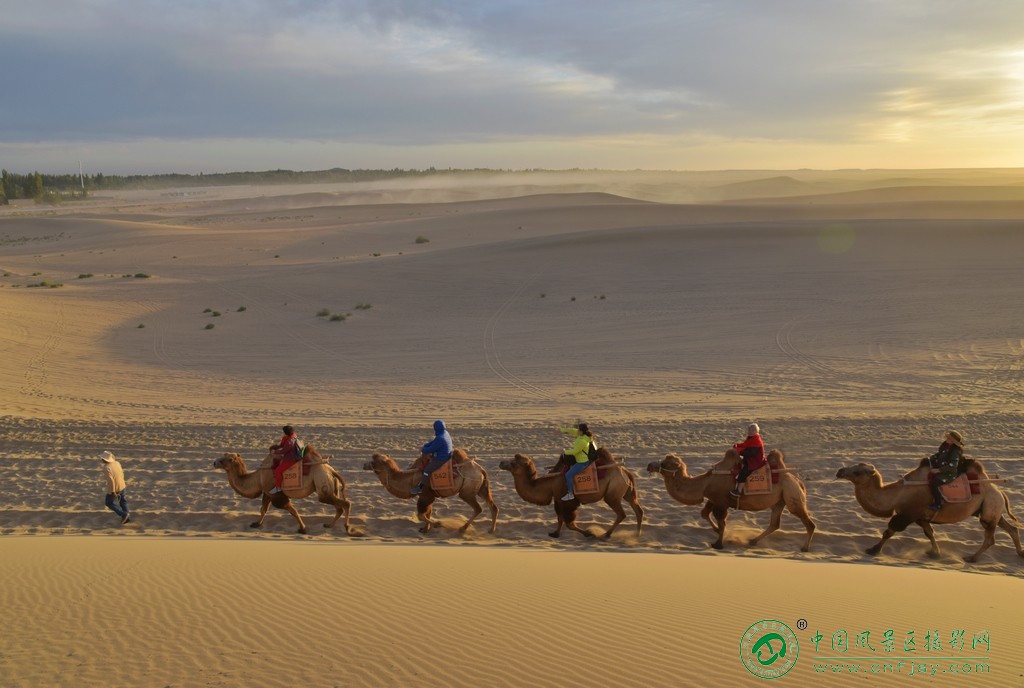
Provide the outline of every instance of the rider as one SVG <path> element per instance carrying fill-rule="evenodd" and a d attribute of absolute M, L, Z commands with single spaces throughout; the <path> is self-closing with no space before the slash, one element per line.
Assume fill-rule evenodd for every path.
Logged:
<path fill-rule="evenodd" d="M 271 447 L 271 452 L 274 456 L 274 477 L 275 487 L 271 489 L 270 494 L 280 493 L 284 472 L 302 458 L 302 446 L 293 427 L 285 424 L 282 429 L 284 434 L 278 445 Z"/>
<path fill-rule="evenodd" d="M 735 497 L 739 497 L 741 488 L 747 477 L 754 471 L 762 467 L 766 461 L 763 441 L 759 433 L 759 427 L 757 423 L 751 423 L 748 427 L 746 440 L 733 445 L 733 449 L 739 452 L 742 460 L 740 469 L 736 479 L 735 487 L 730 494 Z"/>
<path fill-rule="evenodd" d="M 963 437 L 957 430 L 951 430 L 946 433 L 944 441 L 935 453 L 928 458 L 931 468 L 937 469 L 938 473 L 932 476 L 929 482 L 933 497 L 933 502 L 929 508 L 936 511 L 941 509 L 943 502 L 940 487 L 954 480 L 958 474 L 957 469 L 963 453 Z"/>
<path fill-rule="evenodd" d="M 564 428 L 559 429 L 561 433 L 576 437 L 570 451 L 564 453 L 574 461 L 565 474 L 565 478 L 567 493 L 561 497 L 561 501 L 570 501 L 575 499 L 573 488 L 573 479 L 576 474 L 585 469 L 589 459 L 589 453 L 590 447 L 594 440 L 593 434 L 586 423 L 580 422 L 576 427 Z"/>
<path fill-rule="evenodd" d="M 452 439 L 446 428 L 444 421 L 439 419 L 434 422 L 433 427 L 435 434 L 434 439 L 424 444 L 421 448 L 421 454 L 431 454 L 432 458 L 424 467 L 420 481 L 409 490 L 411 494 L 420 494 L 425 482 L 429 481 L 429 476 L 452 457 L 453 447 Z"/>

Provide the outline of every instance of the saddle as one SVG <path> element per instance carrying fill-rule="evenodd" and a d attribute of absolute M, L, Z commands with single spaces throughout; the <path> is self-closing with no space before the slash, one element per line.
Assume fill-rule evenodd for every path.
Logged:
<path fill-rule="evenodd" d="M 574 484 L 573 490 L 576 495 L 599 494 L 599 489 L 597 465 L 597 461 L 591 461 L 587 467 L 575 475 L 573 479 Z"/>
<path fill-rule="evenodd" d="M 772 490 L 772 486 L 778 479 L 771 469 L 770 464 L 766 464 L 750 473 L 741 487 L 741 493 L 749 495 L 769 494 Z"/>
<path fill-rule="evenodd" d="M 977 481 L 978 476 L 974 473 L 962 473 L 953 480 L 945 484 L 940 486 L 940 492 L 947 503 L 960 503 L 969 502 L 973 494 L 980 494 L 980 487 Z M 932 470 L 929 474 L 929 483 L 938 472 Z"/>
<path fill-rule="evenodd" d="M 430 474 L 430 488 L 435 492 L 454 489 L 455 485 L 455 479 L 454 456 Z"/>

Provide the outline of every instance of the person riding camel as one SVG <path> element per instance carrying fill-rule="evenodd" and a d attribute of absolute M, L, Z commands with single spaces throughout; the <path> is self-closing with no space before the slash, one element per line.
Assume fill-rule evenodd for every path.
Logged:
<path fill-rule="evenodd" d="M 575 437 L 573 445 L 565 454 L 573 462 L 565 474 L 565 478 L 567 493 L 561 497 L 561 501 L 570 501 L 574 499 L 573 479 L 576 474 L 585 469 L 589 461 L 590 447 L 594 442 L 594 436 L 586 423 L 580 422 L 573 428 L 559 428 L 561 433 L 570 435 Z"/>
<path fill-rule="evenodd" d="M 421 493 L 424 486 L 429 480 L 431 474 L 451 459 L 453 452 L 453 443 L 443 420 L 435 420 L 433 427 L 435 435 L 434 439 L 424 444 L 421 448 L 421 454 L 430 454 L 431 458 L 424 468 L 419 483 L 410 489 L 410 493 L 415 495 Z"/>
<path fill-rule="evenodd" d="M 963 437 L 957 430 L 951 430 L 946 433 L 944 442 L 940 445 L 936 453 L 927 458 L 931 467 L 939 472 L 930 477 L 929 483 L 933 498 L 933 502 L 929 508 L 936 511 L 942 508 L 943 500 L 940 487 L 952 481 L 958 476 L 958 469 L 963 453 Z"/>
<path fill-rule="evenodd" d="M 296 463 L 302 459 L 303 444 L 297 437 L 293 426 L 287 425 L 282 428 L 284 434 L 278 445 L 272 446 L 270 451 L 274 456 L 273 467 L 275 487 L 271 489 L 270 494 L 280 493 L 284 472 Z"/>
<path fill-rule="evenodd" d="M 760 468 L 766 463 L 766 459 L 763 441 L 760 435 L 758 423 L 751 423 L 748 427 L 746 440 L 732 446 L 741 455 L 741 466 L 736 478 L 735 488 L 729 493 L 735 497 L 740 497 L 742 486 L 750 474 Z"/>

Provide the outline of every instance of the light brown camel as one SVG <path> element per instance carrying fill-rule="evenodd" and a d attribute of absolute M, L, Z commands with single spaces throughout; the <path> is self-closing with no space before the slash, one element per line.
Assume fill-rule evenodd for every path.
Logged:
<path fill-rule="evenodd" d="M 803 523 L 808 535 L 800 551 L 808 552 L 816 528 L 807 510 L 805 484 L 792 473 L 785 471 L 784 457 L 781 451 L 772 449 L 767 458 L 772 470 L 780 472 L 778 482 L 772 485 L 771 493 L 744 495 L 738 498 L 729 494 L 736 483 L 730 471 L 741 458 L 735 450 L 729 449 L 721 461 L 703 474 L 690 477 L 684 460 L 671 454 L 659 462 L 651 462 L 647 468 L 649 474 L 660 473 L 664 479 L 668 493 L 682 504 L 697 505 L 707 500 L 701 514 L 710 524 L 719 537 L 710 545 L 716 549 L 722 549 L 728 510 L 756 511 L 771 509 L 770 523 L 764 531 L 749 541 L 748 545 L 754 545 L 779 528 L 783 510 L 787 509 Z"/>
<path fill-rule="evenodd" d="M 334 520 L 324 524 L 325 529 L 332 527 L 344 516 L 344 525 L 347 535 L 352 533 L 349 522 L 351 511 L 351 504 L 346 496 L 346 484 L 340 474 L 311 446 L 307 445 L 306 455 L 312 462 L 309 473 L 303 476 L 302 487 L 297 490 L 287 490 L 271 495 L 270 490 L 274 488 L 274 476 L 271 467 L 274 456 L 269 454 L 256 471 L 249 472 L 240 454 L 226 453 L 214 462 L 214 467 L 225 471 L 231 486 L 240 496 L 251 499 L 262 497 L 260 518 L 249 526 L 253 528 L 261 528 L 270 505 L 287 510 L 299 524 L 299 533 L 305 534 L 307 530 L 304 522 L 291 502 L 292 498 L 303 498 L 315 493 L 320 502 L 333 505 L 336 509 Z"/>
<path fill-rule="evenodd" d="M 940 554 L 932 527 L 936 523 L 957 523 L 977 514 L 984 529 L 984 538 L 980 547 L 974 554 L 964 557 L 967 562 L 975 562 L 994 542 L 995 529 L 997 525 L 1009 534 L 1019 555 L 1024 557 L 1024 552 L 1018 530 L 1020 523 L 1010 510 L 1008 498 L 987 476 L 981 464 L 969 459 L 964 467 L 981 480 L 979 494 L 973 494 L 969 502 L 957 503 L 946 503 L 936 512 L 928 508 L 932 500 L 931 491 L 927 484 L 929 468 L 925 459 L 919 467 L 895 482 L 885 484 L 880 473 L 873 465 L 864 463 L 842 468 L 837 472 L 836 477 L 848 480 L 854 485 L 855 497 L 863 509 L 872 515 L 890 519 L 880 541 L 865 551 L 872 555 L 877 554 L 889 538 L 905 529 L 912 523 L 918 523 L 931 543 L 929 556 L 936 559 Z"/>
<path fill-rule="evenodd" d="M 435 492 L 427 483 L 419 495 L 413 495 L 410 490 L 418 483 L 422 474 L 419 468 L 402 469 L 387 455 L 374 453 L 370 461 L 363 465 L 364 470 L 372 470 L 388 492 L 401 499 L 417 498 L 417 518 L 424 523 L 419 532 L 426 533 L 440 522 L 432 518 L 432 509 L 436 498 L 446 498 L 456 494 L 473 508 L 473 513 L 458 532 L 464 532 L 471 526 L 474 520 L 483 510 L 477 498 L 481 498 L 488 504 L 492 517 L 489 533 L 495 533 L 498 513 L 498 508 L 492 497 L 487 472 L 462 449 L 455 449 L 453 453 L 454 467 L 454 484 L 452 488 Z M 418 466 L 423 457 L 413 463 Z"/>
<path fill-rule="evenodd" d="M 576 494 L 575 499 L 563 502 L 561 497 L 566 494 L 565 478 L 561 472 L 538 475 L 533 458 L 517 453 L 512 460 L 504 460 L 499 463 L 499 468 L 509 471 L 513 477 L 516 491 L 524 501 L 541 506 L 553 503 L 558 527 L 548 535 L 558 539 L 563 524 L 587 537 L 594 537 L 591 533 L 578 527 L 575 522 L 576 513 L 580 504 L 594 503 L 603 500 L 616 514 L 616 520 L 601 537 L 608 539 L 626 515 L 621 502 L 627 499 L 637 518 L 636 536 L 640 536 L 643 520 L 644 510 L 640 504 L 635 475 L 614 459 L 605 447 L 598 448 L 598 492 L 593 494 Z"/>

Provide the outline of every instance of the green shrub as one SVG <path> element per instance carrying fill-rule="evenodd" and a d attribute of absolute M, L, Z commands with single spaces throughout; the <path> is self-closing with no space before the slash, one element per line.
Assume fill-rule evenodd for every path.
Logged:
<path fill-rule="evenodd" d="M 357 310 L 368 310 L 372 308 L 372 305 L 368 303 L 360 303 L 355 306 L 356 311 Z"/>
<path fill-rule="evenodd" d="M 330 310 L 325 308 L 321 308 L 323 309 L 318 310 L 316 314 L 317 317 L 326 317 L 330 315 Z"/>
<path fill-rule="evenodd" d="M 215 325 L 212 323 L 208 323 L 205 327 L 204 329 L 209 330 L 214 329 Z"/>
<path fill-rule="evenodd" d="M 150 278 L 150 275 L 145 273 L 140 272 L 134 274 L 133 277 L 143 279 Z"/>
<path fill-rule="evenodd" d="M 82 273 L 78 275 L 78 279 L 81 279 L 90 278 L 94 276 L 92 273 Z"/>
<path fill-rule="evenodd" d="M 420 244 L 429 243 L 430 240 L 426 237 L 421 235 L 415 239 L 415 244 Z"/>
<path fill-rule="evenodd" d="M 236 312 L 243 312 L 247 310 L 247 307 L 245 306 L 239 306 L 236 310 Z"/>
<path fill-rule="evenodd" d="M 346 320 L 346 316 L 341 314 L 335 314 L 330 316 L 329 320 L 332 321 L 342 321 Z"/>

